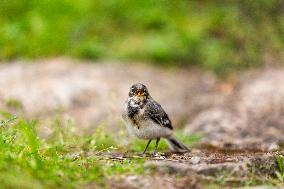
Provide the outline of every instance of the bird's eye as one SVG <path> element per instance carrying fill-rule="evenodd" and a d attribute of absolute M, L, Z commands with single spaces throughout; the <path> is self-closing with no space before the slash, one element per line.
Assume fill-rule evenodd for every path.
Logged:
<path fill-rule="evenodd" d="M 134 88 L 131 88 L 129 92 L 129 96 L 133 96 L 135 92 Z"/>

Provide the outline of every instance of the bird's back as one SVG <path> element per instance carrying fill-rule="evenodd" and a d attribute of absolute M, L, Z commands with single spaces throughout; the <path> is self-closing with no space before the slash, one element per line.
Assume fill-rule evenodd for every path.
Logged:
<path fill-rule="evenodd" d="M 162 107 L 159 103 L 152 99 L 149 99 L 145 106 L 145 113 L 147 116 L 148 117 L 156 123 L 163 127 L 165 127 L 172 130 L 173 129 L 170 118 L 169 117 Z"/>

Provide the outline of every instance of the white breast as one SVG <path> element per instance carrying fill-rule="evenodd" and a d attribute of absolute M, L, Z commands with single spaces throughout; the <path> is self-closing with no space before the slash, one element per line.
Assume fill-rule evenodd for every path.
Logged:
<path fill-rule="evenodd" d="M 173 130 L 170 129 L 159 125 L 150 120 L 140 121 L 139 124 L 139 129 L 138 127 L 133 125 L 131 121 L 128 118 L 128 121 L 126 121 L 126 126 L 129 133 L 136 136 L 137 137 L 143 139 L 154 139 L 162 137 L 166 138 L 172 135 L 173 131 Z"/>
<path fill-rule="evenodd" d="M 170 129 L 157 124 L 151 120 L 143 121 L 139 129 L 138 128 L 134 128 L 135 132 L 137 137 L 144 139 L 153 139 L 161 137 L 165 137 L 166 138 L 172 135 L 173 131 L 173 130 Z"/>

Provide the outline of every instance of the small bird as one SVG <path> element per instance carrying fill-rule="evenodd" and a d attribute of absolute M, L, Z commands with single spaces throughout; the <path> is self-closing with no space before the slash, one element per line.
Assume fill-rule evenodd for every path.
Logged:
<path fill-rule="evenodd" d="M 185 152 L 190 151 L 187 147 L 176 139 L 173 135 L 173 128 L 170 120 L 167 114 L 163 109 L 160 104 L 155 101 L 150 95 L 146 86 L 140 83 L 136 83 L 131 86 L 128 97 L 125 103 L 125 107 L 122 116 L 126 124 L 127 129 L 130 134 L 134 135 L 138 138 L 148 140 L 148 142 L 143 153 L 144 154 L 152 140 L 156 138 L 156 142 L 154 150 L 154 155 L 156 155 L 156 150 L 158 146 L 159 142 L 161 138 L 165 138 L 171 150 L 177 152 Z"/>

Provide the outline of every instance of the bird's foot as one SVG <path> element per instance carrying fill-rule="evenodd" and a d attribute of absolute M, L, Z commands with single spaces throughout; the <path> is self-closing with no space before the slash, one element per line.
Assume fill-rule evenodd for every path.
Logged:
<path fill-rule="evenodd" d="M 159 153 L 155 151 L 154 151 L 152 155 L 152 158 L 157 160 L 166 159 L 166 156 L 165 158 L 164 153 Z"/>
<path fill-rule="evenodd" d="M 152 156 L 157 157 L 160 155 L 155 151 L 157 150 L 154 150 Z"/>
<path fill-rule="evenodd" d="M 141 157 L 147 157 L 152 156 L 148 153 L 145 152 L 137 154 Z"/>

